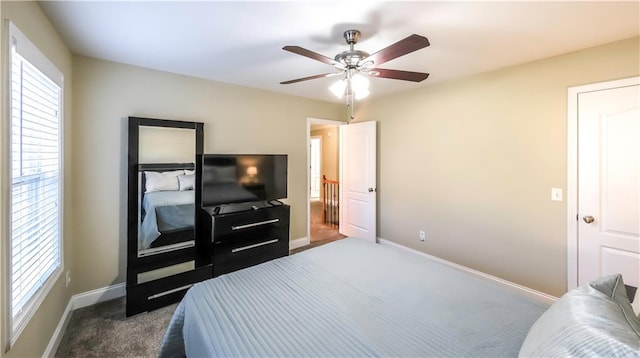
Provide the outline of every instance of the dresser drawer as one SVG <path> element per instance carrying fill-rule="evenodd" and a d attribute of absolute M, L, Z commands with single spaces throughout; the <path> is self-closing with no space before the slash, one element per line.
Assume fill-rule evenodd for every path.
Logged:
<path fill-rule="evenodd" d="M 253 258 L 257 258 L 259 263 L 272 258 L 283 256 L 287 254 L 289 245 L 288 238 L 280 236 L 270 235 L 272 236 L 256 236 L 242 240 L 219 242 L 213 244 L 213 261 L 215 265 L 227 264 L 233 262 L 254 262 Z"/>
<path fill-rule="evenodd" d="M 289 245 L 289 220 L 290 208 L 287 204 L 252 210 L 210 215 L 210 221 L 211 239 L 210 243 L 213 268 L 213 275 L 216 276 L 254 265 L 277 258 L 288 255 Z"/>
<path fill-rule="evenodd" d="M 275 259 L 289 255 L 286 249 L 284 252 L 280 252 L 273 254 L 267 255 L 264 253 L 260 255 L 251 256 L 246 258 L 242 260 L 236 260 L 230 261 L 224 264 L 214 265 L 213 268 L 213 277 L 215 277 L 238 270 L 256 265 Z"/>
<path fill-rule="evenodd" d="M 212 239 L 214 242 L 220 239 L 226 238 L 226 235 L 238 233 L 273 226 L 279 226 L 286 225 L 288 228 L 288 222 L 284 222 L 284 214 L 288 207 L 282 206 L 265 209 L 220 215 L 213 217 L 212 224 Z"/>

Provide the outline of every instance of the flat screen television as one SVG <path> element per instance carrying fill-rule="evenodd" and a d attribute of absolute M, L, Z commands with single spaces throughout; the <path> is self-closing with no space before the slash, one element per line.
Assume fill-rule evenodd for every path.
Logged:
<path fill-rule="evenodd" d="M 287 198 L 287 155 L 259 154 L 252 155 L 244 154 L 204 154 L 202 166 L 202 206 L 205 207 L 248 202 L 266 201 Z"/>

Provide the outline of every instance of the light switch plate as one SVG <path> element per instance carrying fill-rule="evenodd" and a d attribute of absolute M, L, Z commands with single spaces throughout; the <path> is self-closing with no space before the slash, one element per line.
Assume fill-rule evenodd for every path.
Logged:
<path fill-rule="evenodd" d="M 563 201 L 563 190 L 560 188 L 552 188 L 551 191 L 551 200 L 554 201 Z"/>

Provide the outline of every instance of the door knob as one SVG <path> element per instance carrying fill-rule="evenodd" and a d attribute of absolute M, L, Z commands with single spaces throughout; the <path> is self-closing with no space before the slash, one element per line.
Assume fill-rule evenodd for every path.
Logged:
<path fill-rule="evenodd" d="M 370 187 L 369 189 L 368 187 L 368 192 L 374 192 L 375 190 L 375 189 Z"/>
<path fill-rule="evenodd" d="M 585 216 L 584 215 L 583 219 L 585 223 L 589 224 L 595 221 L 594 217 L 589 215 Z"/>

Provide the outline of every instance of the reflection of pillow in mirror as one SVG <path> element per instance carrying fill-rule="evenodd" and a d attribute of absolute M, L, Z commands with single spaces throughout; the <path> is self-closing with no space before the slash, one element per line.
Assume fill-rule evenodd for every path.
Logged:
<path fill-rule="evenodd" d="M 145 184 L 146 192 L 163 191 L 175 190 L 179 190 L 179 183 L 177 177 L 184 174 L 184 170 L 178 170 L 174 171 L 162 172 L 145 171 Z"/>
<path fill-rule="evenodd" d="M 178 176 L 179 186 L 179 190 L 182 191 L 190 190 L 194 190 L 195 182 L 195 175 L 180 175 Z"/>
<path fill-rule="evenodd" d="M 195 170 L 184 170 L 186 176 L 187 175 L 195 175 Z"/>
<path fill-rule="evenodd" d="M 211 168 L 211 174 L 215 183 L 236 183 L 236 166 L 216 166 Z"/>

